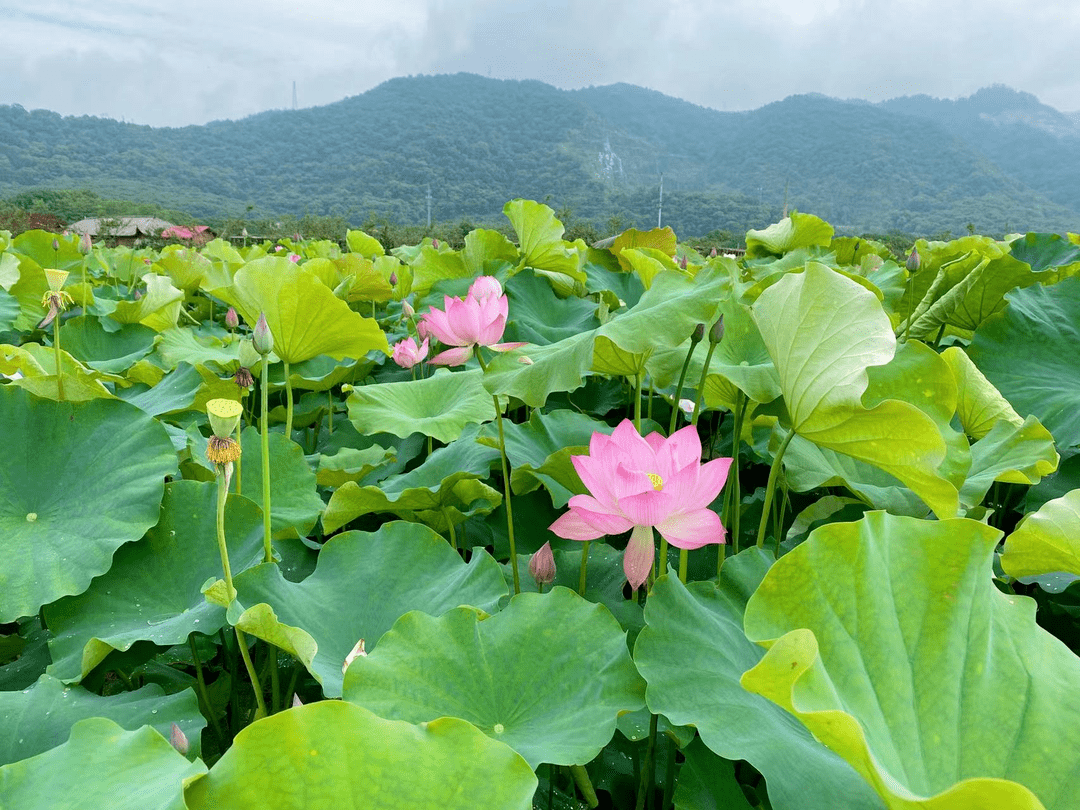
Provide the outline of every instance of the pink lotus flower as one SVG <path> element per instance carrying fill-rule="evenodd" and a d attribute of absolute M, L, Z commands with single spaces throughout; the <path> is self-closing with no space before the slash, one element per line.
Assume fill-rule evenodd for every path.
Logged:
<path fill-rule="evenodd" d="M 480 276 L 471 285 L 465 299 L 444 297 L 444 310 L 432 309 L 423 315 L 418 330 L 422 336 L 430 336 L 451 347 L 432 358 L 429 363 L 441 365 L 459 365 L 465 363 L 478 345 L 502 352 L 523 346 L 525 342 L 499 343 L 504 331 L 508 312 L 508 299 L 503 293 L 500 283 L 493 276 Z"/>
<path fill-rule="evenodd" d="M 583 541 L 634 529 L 624 554 L 624 572 L 635 591 L 647 578 L 654 562 L 653 527 L 674 547 L 692 549 L 711 543 L 724 543 L 726 532 L 717 514 L 708 508 L 725 484 L 732 458 L 719 458 L 701 465 L 701 444 L 695 426 L 687 426 L 666 438 L 655 432 L 642 439 L 630 420 L 624 420 L 610 436 L 596 431 L 591 438 L 589 455 L 570 457 L 590 495 L 574 495 L 569 502 L 570 509 L 549 527 L 559 537 Z"/>
<path fill-rule="evenodd" d="M 398 342 L 393 346 L 392 355 L 393 361 L 403 368 L 410 369 L 427 357 L 429 349 L 428 339 L 424 339 L 418 348 L 415 338 L 409 337 Z"/>

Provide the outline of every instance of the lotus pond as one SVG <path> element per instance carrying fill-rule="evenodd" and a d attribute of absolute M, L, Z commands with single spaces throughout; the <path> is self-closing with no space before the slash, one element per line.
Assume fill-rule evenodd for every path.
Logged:
<path fill-rule="evenodd" d="M 430 240 L 385 251 L 373 237 L 350 230 L 345 244 L 307 240 L 131 250 L 38 231 L 0 238 L 0 808 L 214 808 L 774 808 L 781 810 L 1080 808 L 1080 499 L 1080 237 L 1043 234 L 916 243 L 906 257 L 801 213 L 747 236 L 745 257 L 701 256 L 667 229 L 624 233 L 606 250 L 566 241 L 551 208 L 518 199 L 504 209 L 518 239 L 474 229 L 460 251 Z"/>

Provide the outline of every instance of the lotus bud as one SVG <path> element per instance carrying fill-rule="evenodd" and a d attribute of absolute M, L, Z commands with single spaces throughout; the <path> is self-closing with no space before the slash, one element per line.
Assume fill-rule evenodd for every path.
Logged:
<path fill-rule="evenodd" d="M 710 252 L 709 257 L 713 258 L 717 257 L 717 252 L 715 247 L 713 247 Z"/>
<path fill-rule="evenodd" d="M 405 317 L 410 319 L 414 317 L 415 311 L 411 303 L 407 300 L 402 300 L 402 311 Z"/>
<path fill-rule="evenodd" d="M 699 323 L 695 328 L 690 338 L 692 345 L 696 345 L 698 343 L 704 338 L 705 330 L 705 323 Z"/>
<path fill-rule="evenodd" d="M 709 331 L 709 340 L 711 344 L 718 344 L 723 340 L 724 334 L 724 318 L 722 313 L 719 318 Z"/>
<path fill-rule="evenodd" d="M 292 703 L 292 708 L 296 708 L 300 707 L 304 705 L 299 696 L 294 693 Z"/>
<path fill-rule="evenodd" d="M 225 324 L 230 329 L 234 329 L 238 327 L 239 323 L 238 315 L 234 307 L 229 306 L 225 316 Z"/>
<path fill-rule="evenodd" d="M 396 286 L 398 282 L 398 278 L 396 272 L 391 272 L 389 279 L 389 283 L 392 287 Z"/>
<path fill-rule="evenodd" d="M 136 301 L 140 300 L 143 296 L 141 291 L 136 288 L 133 293 L 133 299 Z"/>
<path fill-rule="evenodd" d="M 548 541 L 536 552 L 532 556 L 529 563 L 529 572 L 537 583 L 539 589 L 541 585 L 553 583 L 556 575 L 556 566 L 551 547 Z"/>
<path fill-rule="evenodd" d="M 187 737 L 177 724 L 174 721 L 171 725 L 169 741 L 173 748 L 181 754 L 187 756 L 189 749 L 189 742 Z"/>
<path fill-rule="evenodd" d="M 367 655 L 365 648 L 365 641 L 362 637 L 345 658 L 342 668 L 342 673 L 344 674 L 353 661 L 358 657 L 366 657 Z"/>
<path fill-rule="evenodd" d="M 920 255 L 915 247 L 913 247 L 911 252 L 907 258 L 906 263 L 906 267 L 909 272 L 916 272 L 919 270 L 921 263 L 921 259 Z"/>
<path fill-rule="evenodd" d="M 53 252 L 58 251 L 60 246 L 57 238 L 53 238 L 52 243 L 52 249 L 55 251 Z"/>
<path fill-rule="evenodd" d="M 228 438 L 233 434 L 239 424 L 243 409 L 242 404 L 234 400 L 218 398 L 207 401 L 206 408 L 212 429 L 215 436 L 221 438 Z"/>
<path fill-rule="evenodd" d="M 299 263 L 301 257 L 297 254 L 290 252 L 289 259 L 293 264 Z"/>
<path fill-rule="evenodd" d="M 437 238 L 433 238 L 432 243 L 433 248 L 438 249 L 440 244 L 438 239 Z"/>
<path fill-rule="evenodd" d="M 84 233 L 80 240 L 78 249 L 81 255 L 89 255 L 92 251 L 92 241 L 90 236 L 88 233 Z"/>
<path fill-rule="evenodd" d="M 49 288 L 53 292 L 58 292 L 60 291 L 69 275 L 68 271 L 53 269 L 46 269 L 45 272 Z"/>
<path fill-rule="evenodd" d="M 679 265 L 681 269 L 686 270 L 688 265 L 688 257 L 684 254 L 681 260 Z"/>
<path fill-rule="evenodd" d="M 241 340 L 239 350 L 239 360 L 240 366 L 250 369 L 260 364 L 261 359 L 261 355 L 256 351 L 250 338 Z"/>
<path fill-rule="evenodd" d="M 260 355 L 265 356 L 269 354 L 273 349 L 274 342 L 272 334 L 268 326 L 264 313 L 261 313 L 257 323 L 253 331 L 252 340 L 254 348 Z"/>

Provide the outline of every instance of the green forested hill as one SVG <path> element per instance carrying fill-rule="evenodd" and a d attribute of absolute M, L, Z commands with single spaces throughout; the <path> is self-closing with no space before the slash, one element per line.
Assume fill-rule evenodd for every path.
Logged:
<path fill-rule="evenodd" d="M 1049 199 L 1043 170 L 1017 174 L 1014 163 L 995 157 L 919 112 L 813 96 L 792 97 L 751 112 L 723 113 L 626 84 L 565 92 L 536 81 L 507 81 L 462 74 L 397 78 L 358 96 L 315 109 L 267 112 L 238 121 L 163 129 L 0 106 L 0 199 L 33 188 L 87 188 L 109 197 L 153 202 L 204 218 L 314 213 L 341 215 L 357 223 L 372 214 L 405 223 L 425 220 L 429 186 L 434 220 L 496 220 L 505 201 L 518 196 L 538 199 L 600 224 L 618 216 L 624 224 L 655 225 L 660 174 L 664 175 L 664 222 L 688 237 L 720 228 L 737 233 L 776 220 L 786 200 L 789 206 L 821 215 L 842 229 L 856 231 L 961 232 L 968 223 L 983 232 L 1078 229 L 1080 200 Z"/>

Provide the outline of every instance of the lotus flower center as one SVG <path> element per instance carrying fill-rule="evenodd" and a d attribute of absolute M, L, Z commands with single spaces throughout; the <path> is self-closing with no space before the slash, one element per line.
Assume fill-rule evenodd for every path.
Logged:
<path fill-rule="evenodd" d="M 29 512 L 26 516 L 26 520 L 29 522 L 33 522 L 37 520 L 38 516 L 36 512 Z"/>
<path fill-rule="evenodd" d="M 660 475 L 653 473 L 646 473 L 652 483 L 653 487 L 655 491 L 662 491 L 663 487 L 663 480 Z"/>
<path fill-rule="evenodd" d="M 505 729 L 504 725 L 500 723 L 496 723 L 493 727 L 494 733 L 499 734 L 504 733 Z"/>

